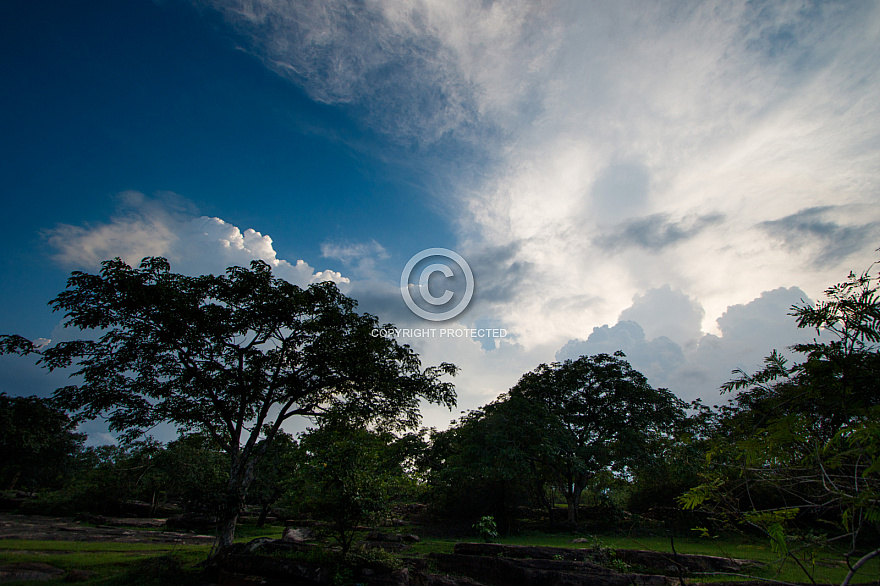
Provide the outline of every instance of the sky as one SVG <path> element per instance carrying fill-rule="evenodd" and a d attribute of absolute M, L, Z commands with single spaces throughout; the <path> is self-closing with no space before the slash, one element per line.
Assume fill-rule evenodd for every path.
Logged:
<path fill-rule="evenodd" d="M 425 406 L 424 424 L 444 428 L 455 416 L 493 400 L 542 363 L 619 350 L 655 385 L 710 405 L 728 400 L 718 390 L 736 368 L 754 372 L 767 354 L 816 335 L 796 328 L 789 308 L 822 298 L 824 289 L 880 259 L 880 4 L 872 2 L 643 2 L 415 0 L 157 0 L 9 1 L 0 22 L 0 166 L 5 251 L 0 260 L 0 332 L 57 342 L 77 337 L 46 304 L 63 289 L 71 270 L 98 271 L 101 261 L 118 256 L 134 265 L 146 256 L 166 256 L 177 273 L 207 274 L 262 258 L 278 275 L 300 286 L 330 279 L 411 345 L 428 365 L 446 361 L 459 365 L 457 410 Z M 46 395 L 68 381 L 62 373 L 46 374 L 27 359 L 0 356 L 0 392 Z M 459 261 L 432 254 L 400 281 L 409 260 L 423 251 L 437 248 L 453 252 L 472 272 L 468 281 Z M 430 299 L 449 290 L 458 313 L 443 321 Z M 404 294 L 431 313 L 427 319 L 408 308 Z M 111 441 L 97 422 L 86 428 L 99 441 Z"/>

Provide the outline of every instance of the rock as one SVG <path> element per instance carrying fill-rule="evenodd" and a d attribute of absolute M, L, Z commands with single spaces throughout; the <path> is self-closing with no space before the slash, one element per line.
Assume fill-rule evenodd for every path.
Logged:
<path fill-rule="evenodd" d="M 426 574 L 422 583 L 426 586 L 482 586 L 480 583 L 475 581 L 468 577 L 458 576 L 453 576 L 433 574 Z"/>
<path fill-rule="evenodd" d="M 100 515 L 94 515 L 87 513 L 80 513 L 75 516 L 74 519 L 76 522 L 93 524 L 94 525 L 108 525 L 108 518 L 104 516 Z"/>
<path fill-rule="evenodd" d="M 413 534 L 385 533 L 375 531 L 367 534 L 365 538 L 366 541 L 378 542 L 401 543 L 412 543 L 420 541 L 420 539 L 417 535 Z"/>
<path fill-rule="evenodd" d="M 286 541 L 300 542 L 313 541 L 316 537 L 316 533 L 313 529 L 305 527 L 286 527 L 283 532 L 282 539 Z"/>
<path fill-rule="evenodd" d="M 378 572 L 365 568 L 358 573 L 360 575 L 356 579 L 356 583 L 365 583 L 370 586 L 410 586 L 411 580 L 409 570 L 405 568 L 389 572 Z"/>
<path fill-rule="evenodd" d="M 56 579 L 64 575 L 65 571 L 51 565 L 40 562 L 19 562 L 17 563 L 3 564 L 0 568 L 0 582 L 25 581 L 47 581 Z"/>
<path fill-rule="evenodd" d="M 761 565 L 758 561 L 702 555 L 682 554 L 626 549 L 618 549 L 613 551 L 614 557 L 628 564 L 642 566 L 675 575 L 680 567 L 683 572 L 740 572 L 746 567 L 752 567 Z"/>
<path fill-rule="evenodd" d="M 517 559 L 562 560 L 605 563 L 609 560 L 617 559 L 627 564 L 672 576 L 677 576 L 681 573 L 700 572 L 741 572 L 745 567 L 761 565 L 753 560 L 734 559 L 711 556 L 670 553 L 628 549 L 568 548 L 505 545 L 480 543 L 457 543 L 454 547 L 454 554 L 477 556 L 498 556 Z"/>
<path fill-rule="evenodd" d="M 435 553 L 430 555 L 440 570 L 448 573 L 467 576 L 486 586 L 506 586 L 511 584 L 537 586 L 668 586 L 669 582 L 665 576 L 634 574 L 623 574 L 585 562 L 537 559 L 515 559 L 472 555 L 444 554 Z"/>
<path fill-rule="evenodd" d="M 165 523 L 166 528 L 170 530 L 181 531 L 191 531 L 203 533 L 214 531 L 216 528 L 218 520 L 216 516 L 210 516 L 194 514 L 183 514 L 168 518 Z"/>
<path fill-rule="evenodd" d="M 331 570 L 316 563 L 300 561 L 260 555 L 251 555 L 232 554 L 224 556 L 220 564 L 220 569 L 237 576 L 259 576 L 288 583 L 299 584 L 330 584 L 333 575 Z M 246 584 L 250 582 L 224 582 L 224 583 Z M 258 584 L 263 582 L 254 582 Z"/>
<path fill-rule="evenodd" d="M 561 548 L 555 547 L 506 545 L 486 543 L 455 543 L 453 552 L 460 555 L 505 557 L 519 559 L 560 560 L 586 562 L 592 562 L 595 552 L 591 549 Z M 602 567 L 593 564 L 597 569 Z"/>

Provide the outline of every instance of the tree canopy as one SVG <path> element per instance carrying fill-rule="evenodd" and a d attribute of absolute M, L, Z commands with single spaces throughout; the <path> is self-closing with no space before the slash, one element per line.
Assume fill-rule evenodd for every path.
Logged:
<path fill-rule="evenodd" d="M 355 302 L 341 293 L 332 282 L 318 283 L 304 289 L 273 276 L 269 264 L 254 260 L 249 268 L 231 267 L 222 275 L 188 276 L 171 272 L 168 260 L 152 256 L 133 268 L 118 258 L 104 262 L 99 274 L 73 272 L 65 290 L 49 303 L 55 311 L 65 312 L 64 326 L 94 331 L 97 339 L 68 340 L 40 350 L 22 336 L 0 336 L 0 352 L 38 353 L 39 363 L 50 369 L 73 367 L 79 382 L 54 392 L 59 404 L 85 418 L 106 417 L 111 429 L 131 439 L 160 422 L 170 422 L 183 431 L 198 430 L 209 434 L 230 457 L 230 475 L 220 545 L 231 543 L 238 511 L 252 478 L 254 466 L 284 422 L 295 416 L 318 418 L 338 412 L 357 422 L 373 422 L 392 430 L 416 426 L 420 420 L 419 405 L 422 400 L 451 407 L 455 404 L 454 387 L 440 378 L 457 370 L 449 363 L 423 369 L 417 355 L 407 346 L 371 333 L 380 326 L 375 316 L 355 312 Z"/>

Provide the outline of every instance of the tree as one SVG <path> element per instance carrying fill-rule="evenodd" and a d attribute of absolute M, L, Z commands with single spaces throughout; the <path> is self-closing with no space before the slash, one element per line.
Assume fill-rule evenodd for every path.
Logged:
<path fill-rule="evenodd" d="M 547 475 L 535 458 L 531 458 L 530 445 L 541 440 L 518 425 L 518 419 L 510 417 L 506 403 L 497 401 L 476 410 L 470 411 L 446 430 L 432 432 L 430 448 L 424 453 L 422 465 L 428 470 L 427 479 L 431 495 L 430 500 L 446 516 L 475 520 L 488 515 L 498 520 L 498 529 L 505 534 L 510 532 L 513 518 L 511 512 L 519 505 L 535 500 L 546 508 L 553 523 L 552 509 L 545 493 Z"/>
<path fill-rule="evenodd" d="M 440 378 L 456 371 L 449 363 L 423 369 L 416 353 L 392 339 L 372 335 L 379 327 L 376 317 L 354 311 L 356 303 L 339 292 L 332 282 L 319 283 L 303 289 L 272 276 L 269 264 L 254 260 L 250 268 L 232 267 L 223 275 L 188 276 L 172 273 L 166 258 L 145 258 L 136 269 L 117 259 L 105 261 L 99 274 L 73 272 L 64 291 L 49 303 L 56 310 L 65 312 L 65 326 L 94 331 L 99 338 L 62 342 L 41 350 L 21 336 L 0 336 L 0 351 L 39 355 L 38 363 L 52 370 L 74 366 L 81 382 L 58 389 L 54 394 L 59 403 L 84 418 L 106 417 L 111 429 L 132 438 L 160 422 L 172 422 L 182 431 L 199 430 L 209 434 L 229 457 L 229 475 L 218 534 L 218 546 L 231 545 L 236 522 L 259 459 L 287 420 L 299 416 L 316 418 L 339 412 L 356 421 L 380 421 L 388 427 L 403 428 L 418 425 L 420 399 L 452 407 L 455 403 L 454 387 Z"/>
<path fill-rule="evenodd" d="M 11 490 L 17 486 L 30 489 L 42 489 L 53 488 L 67 474 L 84 443 L 85 435 L 75 432 L 76 425 L 65 412 L 47 399 L 34 396 L 26 397 L 10 397 L 4 393 L 0 393 L 0 477 L 5 488 Z"/>
<path fill-rule="evenodd" d="M 387 432 L 370 430 L 364 427 L 352 426 L 346 420 L 333 419 L 301 436 L 299 447 L 304 454 L 301 472 L 311 489 L 303 496 L 304 504 L 322 519 L 329 522 L 328 529 L 345 554 L 351 546 L 357 527 L 367 521 L 378 521 L 388 515 L 393 500 L 407 489 L 409 483 L 401 456 L 401 450 L 396 449 L 397 438 Z"/>
<path fill-rule="evenodd" d="M 521 437 L 530 437 L 528 456 L 548 468 L 568 505 L 568 521 L 576 525 L 581 495 L 590 480 L 603 470 L 624 472 L 646 454 L 646 448 L 651 440 L 671 432 L 677 422 L 684 418 L 684 403 L 667 390 L 652 388 L 645 377 L 629 365 L 621 351 L 613 355 L 601 354 L 548 365 L 544 364 L 523 376 L 502 401 Z"/>
<path fill-rule="evenodd" d="M 866 534 L 880 532 L 880 300 L 878 296 L 878 276 L 870 274 L 873 266 L 859 276 L 851 272 L 845 281 L 826 290 L 826 301 L 793 306 L 790 313 L 800 327 L 814 329 L 818 337 L 811 342 L 790 347 L 805 358 L 791 366 L 775 349 L 765 360 L 765 368 L 752 375 L 737 370 L 738 378 L 723 385 L 723 391 L 739 391 L 732 403 L 719 412 L 717 429 L 710 453 L 713 466 L 700 483 L 681 499 L 683 506 L 707 508 L 734 525 L 750 527 L 765 532 L 777 554 L 800 565 L 809 577 L 808 563 L 816 546 L 838 548 L 848 564 L 853 556 L 860 558 L 853 564 L 847 582 L 862 564 L 880 553 L 880 548 L 857 554 Z"/>

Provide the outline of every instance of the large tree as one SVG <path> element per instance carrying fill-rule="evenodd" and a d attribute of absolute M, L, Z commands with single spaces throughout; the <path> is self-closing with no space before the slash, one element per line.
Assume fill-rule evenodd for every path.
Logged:
<path fill-rule="evenodd" d="M 80 383 L 58 389 L 54 395 L 61 405 L 85 418 L 106 417 L 111 429 L 132 438 L 161 422 L 172 422 L 182 431 L 199 430 L 211 435 L 229 457 L 229 479 L 218 534 L 218 544 L 223 547 L 232 543 L 238 514 L 260 457 L 285 422 L 296 416 L 316 418 L 339 412 L 358 422 L 377 422 L 394 429 L 418 425 L 420 400 L 451 406 L 455 404 L 454 387 L 440 378 L 456 371 L 449 363 L 423 369 L 416 353 L 392 339 L 373 335 L 380 325 L 374 316 L 355 312 L 355 302 L 338 291 L 332 282 L 319 283 L 303 289 L 273 276 L 268 264 L 255 260 L 250 268 L 232 267 L 223 275 L 188 276 L 171 272 L 167 259 L 152 256 L 133 268 L 118 258 L 104 262 L 99 274 L 73 272 L 65 290 L 49 303 L 54 309 L 65 313 L 65 326 L 94 331 L 94 338 L 62 342 L 41 350 L 21 336 L 0 336 L 0 352 L 39 353 L 39 363 L 50 369 L 74 367 Z"/>
<path fill-rule="evenodd" d="M 600 354 L 548 365 L 543 364 L 533 371 L 524 375 L 503 400 L 504 410 L 522 438 L 531 438 L 525 454 L 550 470 L 568 505 L 568 518 L 571 523 L 578 524 L 578 509 L 582 493 L 590 481 L 603 470 L 624 472 L 646 454 L 649 442 L 672 431 L 675 425 L 684 418 L 684 404 L 666 389 L 654 389 L 643 375 L 631 367 L 619 351 L 616 355 Z"/>

